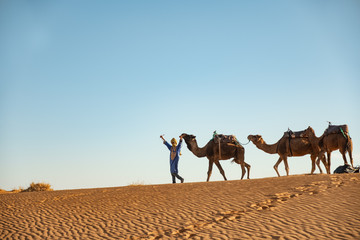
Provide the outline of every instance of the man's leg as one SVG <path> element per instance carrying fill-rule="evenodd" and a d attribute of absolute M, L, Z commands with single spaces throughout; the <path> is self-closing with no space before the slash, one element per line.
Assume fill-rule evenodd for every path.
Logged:
<path fill-rule="evenodd" d="M 172 183 L 176 183 L 175 174 L 173 173 L 171 173 L 172 177 Z"/>
<path fill-rule="evenodd" d="M 183 178 L 176 173 L 175 175 L 181 182 L 182 184 L 184 182 L 184 178 Z"/>

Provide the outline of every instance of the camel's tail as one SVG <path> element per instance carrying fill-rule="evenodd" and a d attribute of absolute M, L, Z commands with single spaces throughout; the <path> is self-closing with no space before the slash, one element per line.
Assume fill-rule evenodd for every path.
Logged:
<path fill-rule="evenodd" d="M 349 134 L 347 132 L 345 133 L 347 140 L 347 144 L 346 149 L 348 152 L 352 152 L 353 148 L 352 140 Z"/>
<path fill-rule="evenodd" d="M 348 152 L 350 159 L 351 166 L 354 167 L 353 162 L 352 152 L 353 150 L 353 145 L 352 140 L 348 132 L 345 132 L 344 136 L 345 134 L 346 136 L 347 141 L 346 144 L 346 151 Z"/>
<path fill-rule="evenodd" d="M 235 151 L 235 156 L 233 160 L 231 162 L 233 163 L 234 162 L 238 164 L 242 164 L 240 163 L 245 161 L 244 160 L 245 149 L 241 146 L 242 147 L 237 147 Z"/>
<path fill-rule="evenodd" d="M 351 158 L 352 158 L 352 154 L 353 146 L 352 140 L 349 134 L 346 132 L 345 134 L 347 139 L 346 146 L 346 151 L 349 153 L 350 157 Z"/>

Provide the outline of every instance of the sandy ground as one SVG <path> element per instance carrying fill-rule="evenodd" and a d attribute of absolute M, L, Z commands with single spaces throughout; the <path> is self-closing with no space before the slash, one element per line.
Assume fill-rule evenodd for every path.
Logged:
<path fill-rule="evenodd" d="M 155 185 L 132 186 L 113 188 L 90 189 L 8 194 L 0 194 L 0 239 L 354 239 L 360 239 L 360 174 L 341 174 L 337 175 L 299 175 L 286 177 L 232 181 Z"/>

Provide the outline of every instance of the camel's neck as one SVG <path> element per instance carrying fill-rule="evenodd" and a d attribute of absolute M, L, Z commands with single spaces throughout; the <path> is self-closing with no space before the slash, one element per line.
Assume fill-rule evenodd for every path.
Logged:
<path fill-rule="evenodd" d="M 318 138 L 318 136 L 317 138 L 315 134 L 309 134 L 308 137 L 311 142 L 319 143 L 318 142 L 320 141 L 321 137 Z"/>
<path fill-rule="evenodd" d="M 273 144 L 269 145 L 264 141 L 260 142 L 255 143 L 256 147 L 262 150 L 267 153 L 272 154 L 278 153 L 277 152 L 278 143 Z"/>
<path fill-rule="evenodd" d="M 206 146 L 205 146 L 201 148 L 199 148 L 197 143 L 196 140 L 194 140 L 189 142 L 185 141 L 188 147 L 188 148 L 195 156 L 200 157 L 205 157 L 206 155 Z"/>
<path fill-rule="evenodd" d="M 315 134 L 309 134 L 308 136 L 309 140 L 311 143 L 315 143 L 315 145 L 317 145 L 321 147 L 320 144 L 321 146 L 320 142 L 324 135 L 320 136 L 318 139 L 318 136 L 317 138 Z"/>

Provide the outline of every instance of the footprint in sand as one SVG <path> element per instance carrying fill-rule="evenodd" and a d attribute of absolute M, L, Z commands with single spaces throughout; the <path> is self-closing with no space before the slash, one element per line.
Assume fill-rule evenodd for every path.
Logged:
<path fill-rule="evenodd" d="M 270 195 L 270 199 L 267 199 L 262 202 L 250 204 L 250 208 L 260 211 L 263 210 L 272 210 L 275 208 L 277 203 L 284 203 L 291 199 L 298 197 L 304 194 L 312 195 L 317 194 L 329 188 L 326 181 L 318 181 L 304 186 L 294 187 L 295 192 L 285 192 L 277 193 L 271 196 Z M 343 183 L 337 179 L 333 178 L 332 184 L 339 186 Z"/>
<path fill-rule="evenodd" d="M 293 188 L 294 191 L 277 193 L 269 196 L 271 198 L 256 203 L 252 203 L 248 206 L 251 210 L 245 208 L 237 211 L 224 211 L 220 212 L 214 217 L 209 221 L 200 221 L 195 223 L 187 222 L 184 227 L 174 230 L 157 231 L 149 232 L 147 237 L 153 239 L 158 239 L 164 236 L 173 237 L 180 237 L 185 239 L 195 237 L 194 231 L 200 228 L 206 228 L 204 229 L 212 228 L 214 225 L 227 220 L 232 221 L 240 219 L 245 212 L 251 213 L 252 212 L 267 210 L 274 211 L 279 203 L 285 203 L 290 200 L 296 198 L 305 194 L 308 195 L 312 195 L 317 194 L 324 191 L 332 186 L 339 187 L 345 183 L 336 177 L 332 177 L 330 183 L 326 181 L 319 181 L 310 183 L 310 184 Z M 270 236 L 274 239 L 282 239 L 281 236 L 275 236 Z M 349 180 L 351 181 L 359 181 L 359 179 L 354 177 Z"/>

